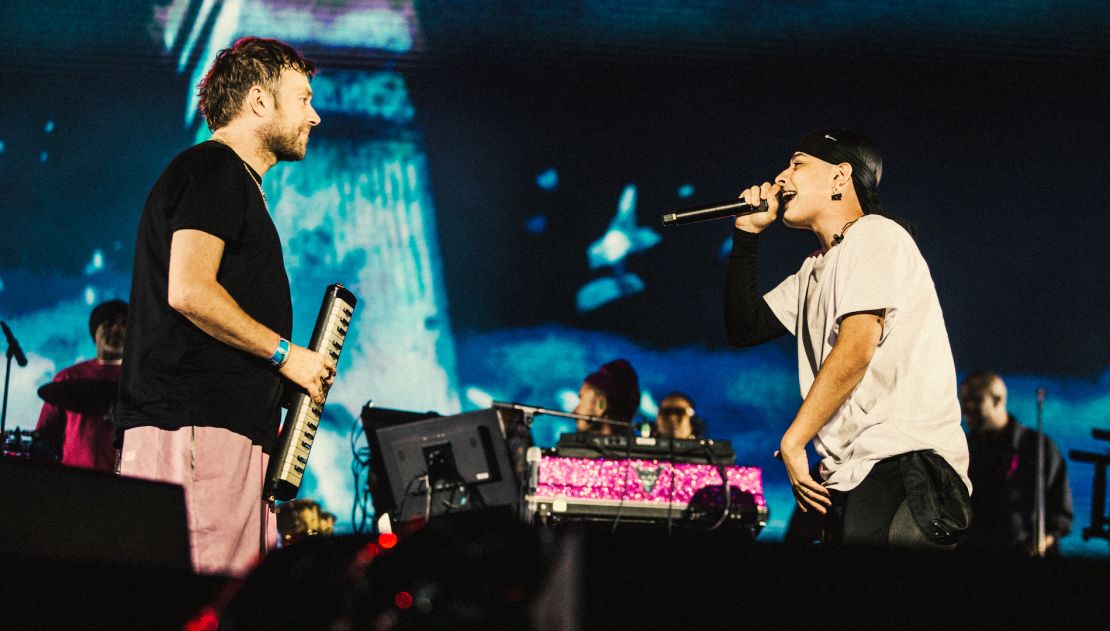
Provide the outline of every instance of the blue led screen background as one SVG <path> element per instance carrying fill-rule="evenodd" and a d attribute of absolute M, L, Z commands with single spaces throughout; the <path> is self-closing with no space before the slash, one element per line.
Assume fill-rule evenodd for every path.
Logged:
<path fill-rule="evenodd" d="M 685 3 L 675 1 L 543 3 L 198 1 L 54 4 L 51 10 L 19 5 L 0 12 L 0 315 L 20 338 L 32 362 L 13 371 L 8 426 L 33 427 L 40 404 L 34 391 L 60 369 L 94 352 L 85 324 L 91 304 L 127 294 L 138 212 L 155 177 L 175 154 L 207 134 L 195 112 L 194 85 L 215 52 L 246 33 L 288 39 L 321 64 L 314 101 L 323 117 L 303 162 L 275 167 L 263 183 L 285 247 L 296 312 L 295 341 L 307 341 L 324 286 L 344 281 L 363 299 L 301 495 L 316 498 L 351 528 L 351 432 L 363 404 L 452 413 L 504 399 L 566 409 L 585 374 L 607 359 L 626 356 L 641 373 L 645 416 L 669 389 L 688 390 L 715 437 L 732 439 L 740 461 L 764 467 L 773 518 L 764 537 L 780 538 L 792 505 L 781 467 L 769 456 L 800 401 L 792 338 L 747 351 L 726 348 L 720 311 L 729 222 L 663 229 L 658 217 L 679 207 L 733 197 L 744 186 L 774 177 L 805 130 L 825 126 L 851 126 L 873 134 L 885 153 L 883 204 L 915 221 L 941 297 L 959 372 L 993 368 L 1008 380 L 1013 414 L 1032 424 L 1035 387 L 1047 386 L 1046 423 L 1061 449 L 1098 450 L 1089 429 L 1110 426 L 1110 345 L 1104 332 L 1110 303 L 1103 285 L 1108 127 L 1102 108 L 1110 91 L 1097 77 L 1110 56 L 1107 12 L 1097 3 L 935 3 L 930 12 L 891 2 L 861 2 L 848 16 L 839 2 Z M 760 279 L 768 289 L 817 246 L 810 235 L 776 226 L 761 241 Z M 1069 463 L 1077 520 L 1063 547 L 1068 554 L 1107 554 L 1106 542 L 1079 540 L 1090 506 L 1091 466 Z M 534 432 L 548 446 L 568 424 L 541 416 Z"/>

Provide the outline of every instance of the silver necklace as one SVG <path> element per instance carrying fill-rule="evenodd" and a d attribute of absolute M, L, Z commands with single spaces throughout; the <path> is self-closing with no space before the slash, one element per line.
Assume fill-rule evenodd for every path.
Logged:
<path fill-rule="evenodd" d="M 264 206 L 268 210 L 268 201 L 264 191 L 261 186 L 260 178 L 257 178 L 245 161 L 240 158 L 244 168 L 251 180 L 256 186 L 263 200 Z M 227 143 L 220 139 L 213 137 L 210 139 L 233 150 Z"/>
<path fill-rule="evenodd" d="M 248 165 L 244 162 L 243 163 L 244 168 L 251 180 L 256 186 L 263 200 L 265 206 L 268 212 L 268 201 L 266 196 L 261 186 L 260 180 L 255 177 L 254 173 L 252 173 Z"/>

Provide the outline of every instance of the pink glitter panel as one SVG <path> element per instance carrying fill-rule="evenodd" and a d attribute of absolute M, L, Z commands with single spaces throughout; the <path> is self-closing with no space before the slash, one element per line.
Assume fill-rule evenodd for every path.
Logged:
<path fill-rule="evenodd" d="M 671 502 L 687 504 L 697 491 L 707 486 L 720 485 L 721 480 L 717 467 L 703 464 L 673 463 L 667 461 L 630 459 L 614 460 L 544 456 L 540 461 L 536 497 L 564 497 L 568 499 L 618 500 L 650 502 L 664 504 Z M 761 469 L 757 467 L 732 465 L 725 468 L 730 486 L 752 494 L 758 507 L 765 507 L 766 503 L 762 491 Z"/>

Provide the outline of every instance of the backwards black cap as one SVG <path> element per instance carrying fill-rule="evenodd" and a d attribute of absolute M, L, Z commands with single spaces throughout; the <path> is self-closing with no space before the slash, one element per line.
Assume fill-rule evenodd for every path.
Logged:
<path fill-rule="evenodd" d="M 886 216 L 903 226 L 916 239 L 916 227 L 910 222 L 902 218 L 888 215 L 883 209 L 879 201 L 877 191 L 881 180 L 883 167 L 881 154 L 873 141 L 862 133 L 840 128 L 832 128 L 812 131 L 801 139 L 796 151 L 808 154 L 831 164 L 847 163 L 851 165 L 853 186 L 864 213 Z"/>
<path fill-rule="evenodd" d="M 852 179 L 855 190 L 865 214 L 884 214 L 878 200 L 877 191 L 882 175 L 882 158 L 875 144 L 864 135 L 845 129 L 825 129 L 811 132 L 802 138 L 796 151 L 811 155 L 831 164 L 849 163 L 852 167 Z"/>

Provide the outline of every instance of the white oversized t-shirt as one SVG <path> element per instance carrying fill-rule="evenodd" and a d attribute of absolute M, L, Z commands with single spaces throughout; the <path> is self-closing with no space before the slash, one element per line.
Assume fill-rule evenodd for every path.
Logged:
<path fill-rule="evenodd" d="M 961 427 L 954 363 L 943 317 L 929 269 L 911 236 L 898 224 L 883 216 L 867 215 L 856 221 L 840 243 L 824 253 L 807 256 L 799 271 L 764 296 L 766 301 L 781 323 L 797 337 L 800 388 L 803 399 L 808 393 L 816 374 L 836 343 L 842 317 L 861 311 L 883 311 L 885 320 L 879 344 L 861 382 L 814 439 L 827 487 L 847 492 L 861 482 L 879 460 L 910 451 L 931 450 L 942 456 L 962 478 L 970 491 L 967 442 Z"/>

